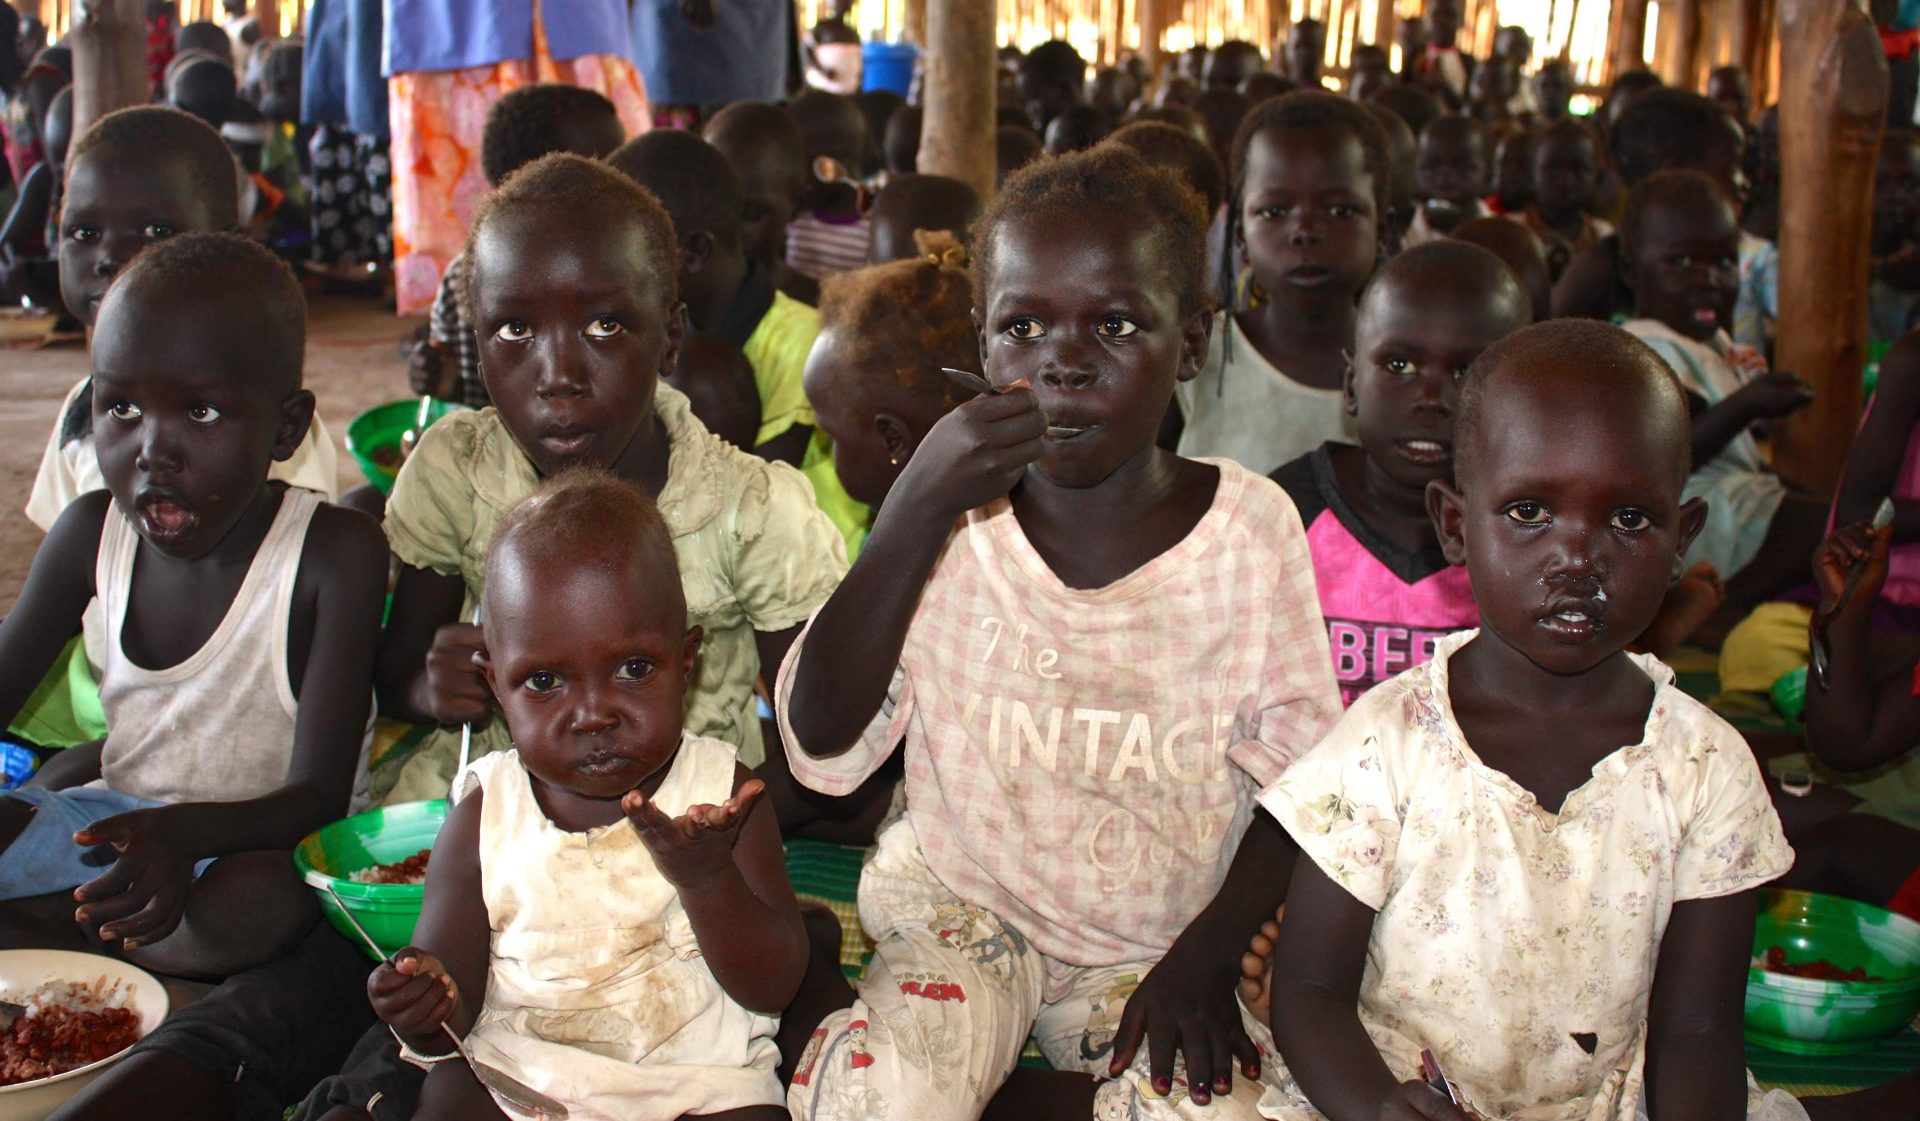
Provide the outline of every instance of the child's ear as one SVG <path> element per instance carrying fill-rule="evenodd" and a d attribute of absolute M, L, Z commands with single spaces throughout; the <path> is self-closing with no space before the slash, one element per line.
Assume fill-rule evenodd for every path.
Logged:
<path fill-rule="evenodd" d="M 1203 306 L 1182 324 L 1181 364 L 1178 375 L 1178 381 L 1189 381 L 1199 376 L 1207 360 L 1215 317 L 1210 308 Z"/>
<path fill-rule="evenodd" d="M 693 680 L 704 636 L 703 627 L 696 625 L 689 627 L 684 638 L 682 661 L 683 679 L 690 687 Z"/>
<path fill-rule="evenodd" d="M 1450 565 L 1461 566 L 1466 563 L 1463 528 L 1464 512 L 1464 498 L 1451 484 L 1435 479 L 1428 484 L 1425 494 L 1426 505 L 1443 553 Z"/>
<path fill-rule="evenodd" d="M 905 420 L 894 414 L 884 412 L 876 414 L 872 422 L 873 429 L 880 441 L 882 448 L 894 464 L 903 464 L 910 458 L 919 441 L 920 437 Z"/>
<path fill-rule="evenodd" d="M 471 656 L 473 664 L 480 669 L 493 696 L 498 697 L 504 695 L 500 683 L 495 680 L 495 669 L 485 644 L 484 627 L 480 646 L 475 649 Z"/>
<path fill-rule="evenodd" d="M 664 378 L 677 366 L 677 356 L 688 329 L 686 305 L 682 302 L 677 302 L 669 308 L 664 327 L 664 344 L 658 371 L 660 377 Z"/>
<path fill-rule="evenodd" d="M 1706 499 L 1695 498 L 1683 503 L 1679 513 L 1679 536 L 1677 547 L 1676 566 L 1681 563 L 1679 558 L 1684 556 L 1697 536 L 1703 529 L 1709 511 Z"/>
<path fill-rule="evenodd" d="M 680 267 L 683 275 L 698 275 L 712 258 L 714 241 L 710 232 L 696 229 L 679 240 Z"/>
<path fill-rule="evenodd" d="M 272 453 L 273 460 L 283 462 L 291 459 L 307 435 L 315 412 L 316 402 L 314 394 L 310 390 L 301 389 L 285 398 L 281 404 L 279 425 Z"/>
<path fill-rule="evenodd" d="M 979 352 L 980 370 L 982 375 L 986 376 L 988 356 L 988 342 L 984 319 L 981 309 L 976 306 L 970 309 Z"/>
<path fill-rule="evenodd" d="M 1622 283 L 1628 290 L 1633 291 L 1637 290 L 1636 279 L 1636 268 L 1635 263 L 1630 255 L 1623 251 L 1616 256 L 1616 271 Z"/>
<path fill-rule="evenodd" d="M 1343 349 L 1342 397 L 1344 410 L 1348 416 L 1358 416 L 1357 397 L 1354 383 L 1355 379 L 1353 353 Z"/>

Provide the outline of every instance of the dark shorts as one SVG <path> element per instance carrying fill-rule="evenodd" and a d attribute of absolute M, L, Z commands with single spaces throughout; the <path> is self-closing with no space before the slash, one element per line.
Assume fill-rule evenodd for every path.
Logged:
<path fill-rule="evenodd" d="M 318 923 L 295 950 L 276 961 L 230 977 L 196 1002 L 177 1011 L 132 1050 L 171 1054 L 234 1086 L 236 1121 L 281 1121 L 289 1104 L 301 1101 L 318 1082 L 338 1072 L 357 1041 L 375 1021 L 364 990 L 372 962 L 324 923 Z"/>

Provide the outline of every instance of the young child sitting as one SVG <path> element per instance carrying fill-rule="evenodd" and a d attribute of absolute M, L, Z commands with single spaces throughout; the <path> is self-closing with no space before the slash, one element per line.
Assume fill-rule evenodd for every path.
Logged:
<path fill-rule="evenodd" d="M 726 158 L 741 182 L 743 194 L 742 245 L 748 257 L 769 274 L 780 291 L 804 304 L 818 305 L 819 282 L 792 269 L 785 260 L 787 227 L 799 212 L 811 177 L 799 128 L 784 107 L 760 102 L 736 102 L 715 113 L 702 132 L 702 137 Z"/>
<path fill-rule="evenodd" d="M 1870 250 L 1873 256 L 1873 272 L 1868 291 L 1868 342 L 1889 344 L 1920 323 L 1920 246 L 1915 245 L 1915 235 L 1920 232 L 1920 140 L 1911 128 L 1891 128 L 1883 136 L 1875 174 Z"/>
<path fill-rule="evenodd" d="M 554 153 L 509 176 L 486 200 L 468 236 L 466 298 L 493 407 L 451 416 L 429 428 L 401 470 L 386 516 L 387 537 L 400 568 L 376 677 L 385 711 L 405 720 L 456 726 L 472 722 L 475 757 L 507 747 L 484 677 L 472 663 L 480 628 L 467 624 L 486 587 L 485 546 L 501 516 L 549 475 L 581 463 L 603 466 L 653 493 L 675 541 L 691 616 L 706 634 L 699 676 L 689 695 L 687 730 L 729 741 L 756 767 L 765 755 L 751 690 L 763 667 L 775 667 L 799 626 L 835 587 L 846 569 L 840 541 L 796 471 L 734 450 L 703 429 L 678 391 L 657 385 L 661 370 L 671 365 L 681 332 L 674 231 L 665 211 L 642 187 L 601 162 Z M 442 731 L 409 758 L 387 798 L 396 801 L 443 796 L 455 774 L 459 735 Z"/>
<path fill-rule="evenodd" d="M 1442 237 L 1464 221 L 1493 214 L 1483 199 L 1489 189 L 1491 146 L 1485 125 L 1467 116 L 1447 115 L 1435 119 L 1419 132 L 1414 191 L 1419 202 L 1402 244 L 1408 249 Z"/>
<path fill-rule="evenodd" d="M 1479 355 L 1459 392 L 1454 483 L 1433 482 L 1428 500 L 1448 558 L 1467 567 L 1480 609 L 1481 630 L 1443 639 L 1432 660 L 1375 689 L 1259 798 L 1302 849 L 1278 937 L 1270 1015 L 1285 1064 L 1270 1081 L 1262 1115 L 1298 1121 L 1323 1116 L 1612 1118 L 1698 1116 L 1804 1118 L 1798 1102 L 1778 1091 L 1761 1098 L 1743 1071 L 1741 1010 L 1758 886 L 1785 872 L 1793 861 L 1751 753 L 1731 726 L 1675 687 L 1665 665 L 1623 649 L 1652 619 L 1707 510 L 1685 497 L 1690 441 L 1686 399 L 1656 354 L 1619 329 L 1591 321 L 1556 321 L 1522 329 Z M 1422 1078 L 1421 1051 L 1431 1049 L 1460 1098 L 1456 1106 Z"/>
<path fill-rule="evenodd" d="M 1707 501 L 1706 523 L 1688 553 L 1688 566 L 1707 561 L 1726 583 L 1725 625 L 1738 621 L 1762 601 L 1805 581 L 1805 563 L 1825 533 L 1826 504 L 1810 495 L 1790 490 L 1768 467 L 1749 428 L 1754 422 L 1788 415 L 1809 403 L 1811 391 L 1791 374 L 1768 372 L 1764 358 L 1732 341 L 1727 332 L 1738 292 L 1739 229 L 1733 206 L 1713 181 L 1696 171 L 1659 172 L 1633 188 L 1623 209 L 1620 232 L 1622 277 L 1634 296 L 1635 317 L 1623 324 L 1671 366 L 1695 405 L 1689 497 Z"/>
<path fill-rule="evenodd" d="M 761 457 L 798 466 L 813 484 L 816 500 L 852 548 L 868 523 L 869 512 L 847 496 L 831 470 L 831 448 L 815 436 L 814 418 L 802 385 L 803 367 L 818 330 L 818 312 L 777 290 L 770 276 L 745 255 L 741 238 L 742 193 L 738 177 L 717 150 L 689 132 L 656 129 L 622 146 L 607 162 L 648 190 L 668 213 L 679 245 L 677 286 L 691 327 L 740 347 L 753 369 L 761 401 L 761 423 L 753 451 Z"/>
<path fill-rule="evenodd" d="M 559 83 L 541 83 L 513 89 L 498 99 L 488 111 L 481 138 L 481 168 L 489 187 L 497 187 L 509 174 L 551 152 L 569 152 L 593 158 L 605 157 L 625 141 L 625 129 L 612 102 L 591 89 Z M 415 346 L 409 362 L 409 391 L 417 395 L 429 395 L 480 408 L 490 403 L 479 366 L 477 341 L 465 312 L 464 255 L 449 261 L 428 315 L 428 337 Z"/>
<path fill-rule="evenodd" d="M 1819 614 L 1830 657 L 1825 688 L 1809 687 L 1806 692 L 1806 749 L 1832 787 L 1849 795 L 1842 802 L 1849 809 L 1791 835 L 1799 857 L 1786 885 L 1859 899 L 1920 920 L 1920 765 L 1913 749 L 1920 740 L 1920 667 L 1910 652 L 1889 667 L 1870 650 L 1877 598 L 1887 585 L 1900 522 L 1876 531 L 1864 520 L 1842 526 L 1829 537 L 1814 558 L 1814 573 L 1820 592 Z M 1859 566 L 1865 569 L 1842 602 L 1850 574 Z"/>
<path fill-rule="evenodd" d="M 940 370 L 944 368 L 969 369 L 978 362 L 978 343 L 971 314 L 972 300 L 966 253 L 953 232 L 921 230 L 916 236 L 919 255 L 829 278 L 823 289 L 820 333 L 809 356 L 805 377 L 807 392 L 822 430 L 832 439 L 834 469 L 854 498 L 878 510 L 896 479 L 937 422 L 970 395 Z"/>
<path fill-rule="evenodd" d="M 1250 796 L 1329 726 L 1338 706 L 1303 528 L 1280 489 L 1229 461 L 1193 462 L 1157 448 L 1154 437 L 1176 381 L 1199 372 L 1209 329 L 1201 203 L 1182 183 L 1115 144 L 1040 162 L 1012 178 L 976 228 L 974 286 L 984 378 L 999 390 L 966 402 L 934 424 L 891 489 L 862 556 L 783 665 L 776 689 L 788 758 L 798 781 L 825 794 L 856 789 L 905 742 L 906 814 L 884 830 L 861 875 L 860 911 L 877 953 L 858 991 L 804 992 L 787 1016 L 820 1025 L 795 1063 L 788 1103 L 798 1117 L 978 1118 L 1001 1084 L 1007 1116 L 1090 1116 L 1097 1073 L 1109 1076 L 1103 1108 L 1158 1114 L 1190 1099 L 1225 1117 L 1253 1117 L 1254 1093 L 1243 1076 L 1261 1061 L 1232 995 L 1234 952 L 1281 895 L 1281 834 L 1252 822 Z M 1010 1074 L 1030 1033 L 1058 1071 Z M 1186 1055 L 1181 1093 L 1173 1099 L 1176 1049 Z"/>
<path fill-rule="evenodd" d="M 1445 558 L 1425 503 L 1428 484 L 1453 478 L 1454 416 L 1458 382 L 1469 364 L 1489 345 L 1532 321 L 1532 305 L 1503 261 L 1484 249 L 1458 241 L 1442 240 L 1402 252 L 1381 268 L 1362 295 L 1352 364 L 1345 390 L 1348 411 L 1356 418 L 1359 447 L 1332 441 L 1276 471 L 1272 476 L 1288 493 L 1306 526 L 1320 603 L 1344 703 L 1350 705 L 1362 694 L 1401 670 L 1427 661 L 1440 638 L 1473 625 L 1477 615 L 1468 575 Z"/>
<path fill-rule="evenodd" d="M 1848 453 L 1832 512 L 1835 527 L 1871 520 L 1882 499 L 1892 498 L 1896 512 L 1890 531 L 1888 570 L 1876 597 L 1866 597 L 1873 605 L 1874 630 L 1920 635 L 1920 442 L 1914 438 L 1920 427 L 1920 330 L 1901 336 L 1882 357 L 1878 382 Z"/>
<path fill-rule="evenodd" d="M 1584 123 L 1572 118 L 1564 118 L 1541 128 L 1535 141 L 1532 159 L 1533 204 L 1524 211 L 1524 222 L 1547 244 L 1549 268 L 1556 280 L 1574 255 L 1615 231 L 1610 223 L 1591 214 L 1600 168 L 1598 141 Z"/>
<path fill-rule="evenodd" d="M 851 180 L 824 181 L 817 178 L 818 160 L 832 161 L 846 177 L 859 177 L 870 141 L 865 117 L 850 97 L 815 89 L 803 92 L 788 108 L 802 135 L 809 176 L 808 204 L 786 229 L 786 261 L 795 271 L 815 279 L 865 266 L 870 235 L 864 190 Z"/>
<path fill-rule="evenodd" d="M 785 1118 L 772 1030 L 805 965 L 805 938 L 764 788 L 728 743 L 684 732 L 685 702 L 700 650 L 701 629 L 689 624 L 670 531 L 643 490 L 602 470 L 562 472 L 507 514 L 489 547 L 483 668 L 513 736 L 514 749 L 478 760 L 459 777 L 455 803 L 434 845 L 415 943 L 375 970 L 366 986 L 375 1010 L 429 1073 L 422 1087 L 417 1120 L 517 1116 L 453 1054 L 442 1024 L 465 1037 L 476 1057 L 561 1103 L 577 1118 Z"/>
<path fill-rule="evenodd" d="M 238 226 L 237 169 L 229 149 L 214 129 L 182 111 L 162 106 L 139 106 L 111 113 L 96 122 L 72 144 L 60 226 L 59 269 L 63 300 L 73 315 L 91 329 L 111 281 L 149 246 L 179 233 L 233 230 Z M 67 394 L 42 458 L 26 508 L 28 518 L 48 530 L 77 496 L 105 485 L 93 441 L 94 410 L 91 378 L 84 378 Z M 333 439 L 315 413 L 294 454 L 271 463 L 271 477 L 333 499 L 337 496 L 336 451 Z"/>
<path fill-rule="evenodd" d="M 0 799 L 0 923 L 11 946 L 107 949 L 166 973 L 216 978 L 279 955 L 301 937 L 314 916 L 310 894 L 293 875 L 287 852 L 303 835 L 346 813 L 370 719 L 370 664 L 377 639 L 386 563 L 377 527 L 361 514 L 325 504 L 313 493 L 269 481 L 269 464 L 291 458 L 306 432 L 315 401 L 301 386 L 306 311 L 296 280 L 267 250 L 237 234 L 179 234 L 140 254 L 98 306 L 93 349 L 92 435 L 106 487 L 68 505 L 39 552 L 18 603 L 0 625 L 0 713 L 14 714 L 98 596 L 105 622 L 101 699 L 111 731 L 104 743 L 62 752 L 29 785 Z"/>
<path fill-rule="evenodd" d="M 947 231 L 964 242 L 981 209 L 978 195 L 965 182 L 942 175 L 909 174 L 892 177 L 876 196 L 869 214 L 871 228 L 870 263 L 876 265 L 920 256 L 915 237 L 917 231 Z"/>
<path fill-rule="evenodd" d="M 1180 385 L 1177 398 L 1185 422 L 1177 445 L 1182 456 L 1222 456 L 1263 475 L 1332 439 L 1351 441 L 1353 431 L 1341 391 L 1346 353 L 1352 347 L 1356 297 L 1382 254 L 1380 219 L 1390 186 L 1387 151 L 1381 130 L 1367 109 L 1329 92 L 1298 91 L 1264 103 L 1249 113 L 1234 143 L 1234 182 L 1228 225 L 1232 247 L 1244 252 L 1256 285 L 1255 304 L 1239 314 L 1220 312 L 1201 376 Z"/>

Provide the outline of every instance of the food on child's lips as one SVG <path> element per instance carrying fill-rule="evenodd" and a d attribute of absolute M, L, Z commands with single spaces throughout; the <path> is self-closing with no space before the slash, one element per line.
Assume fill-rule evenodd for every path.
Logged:
<path fill-rule="evenodd" d="M 349 877 L 352 882 L 367 884 L 395 885 L 408 884 L 418 885 L 424 883 L 431 852 L 431 848 L 425 848 L 398 862 L 376 865 L 352 872 Z"/>
<path fill-rule="evenodd" d="M 1774 946 L 1752 960 L 1753 966 L 1769 972 L 1817 980 L 1843 982 L 1881 982 L 1885 978 L 1868 975 L 1862 966 L 1845 970 L 1825 959 L 1796 963 L 1788 963 L 1785 950 L 1779 946 Z"/>
<path fill-rule="evenodd" d="M 130 1005 L 132 997 L 119 982 L 102 977 L 87 983 L 51 980 L 24 994 L 0 992 L 0 1000 L 23 1007 L 0 1032 L 0 1087 L 60 1075 L 112 1056 L 138 1041 L 141 1017 Z"/>

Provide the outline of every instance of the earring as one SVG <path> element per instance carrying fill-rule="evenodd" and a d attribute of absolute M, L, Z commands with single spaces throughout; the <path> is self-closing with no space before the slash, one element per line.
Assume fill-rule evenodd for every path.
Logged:
<path fill-rule="evenodd" d="M 897 456 L 889 457 L 889 462 L 891 466 L 899 467 L 901 461 Z"/>

